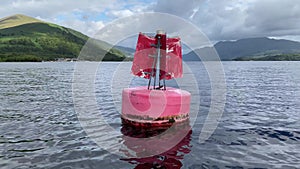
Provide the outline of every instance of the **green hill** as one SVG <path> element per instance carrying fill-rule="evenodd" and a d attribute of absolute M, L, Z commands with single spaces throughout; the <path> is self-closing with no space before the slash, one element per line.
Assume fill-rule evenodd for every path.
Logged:
<path fill-rule="evenodd" d="M 240 57 L 233 60 L 238 61 L 300 61 L 300 54 L 279 54 L 275 55 L 259 56 L 252 57 L 254 56 L 250 57 Z"/>
<path fill-rule="evenodd" d="M 54 24 L 40 21 L 30 17 L 22 15 L 14 15 L 0 20 L 0 61 L 48 61 L 55 60 L 59 58 L 77 58 L 83 46 L 88 41 L 89 37 L 77 31 Z M 106 61 L 120 61 L 124 59 L 125 55 L 117 49 L 111 49 L 108 53 L 107 51 L 110 47 L 110 45 L 104 42 L 97 40 L 92 40 L 94 47 L 93 51 L 97 51 L 93 57 L 86 58 L 89 60 L 101 60 L 101 56 L 105 56 L 103 60 Z"/>
<path fill-rule="evenodd" d="M 0 29 L 8 28 L 18 26 L 24 24 L 39 22 L 43 22 L 39 20 L 34 18 L 19 14 L 17 14 L 12 16 L 11 16 L 3 18 L 4 19 L 0 19 Z"/>

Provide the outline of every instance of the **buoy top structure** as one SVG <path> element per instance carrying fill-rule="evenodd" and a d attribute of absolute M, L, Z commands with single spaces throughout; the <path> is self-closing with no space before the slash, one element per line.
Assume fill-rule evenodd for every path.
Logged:
<path fill-rule="evenodd" d="M 182 61 L 182 52 L 180 38 L 178 37 L 167 38 L 166 33 L 162 30 L 158 30 L 155 36 L 148 36 L 142 33 L 139 33 L 133 62 L 131 70 L 133 75 L 143 78 L 149 79 L 147 86 L 142 86 L 123 89 L 122 96 L 122 114 L 121 116 L 123 123 L 143 127 L 152 127 L 169 126 L 176 122 L 182 122 L 189 119 L 191 94 L 187 91 L 176 88 L 168 87 L 166 85 L 166 81 L 175 78 L 179 78 L 183 76 Z"/>

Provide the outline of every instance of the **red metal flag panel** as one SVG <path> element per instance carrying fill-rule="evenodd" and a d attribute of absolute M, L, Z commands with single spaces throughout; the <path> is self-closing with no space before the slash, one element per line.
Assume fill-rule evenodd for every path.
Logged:
<path fill-rule="evenodd" d="M 132 67 L 132 72 L 134 75 L 148 79 L 152 76 L 155 76 L 156 69 L 157 49 L 158 40 L 158 36 L 160 36 L 160 75 L 159 79 L 164 79 L 168 80 L 169 79 L 182 77 L 182 58 L 180 38 L 166 38 L 166 35 L 156 35 L 156 37 L 150 37 L 144 34 L 140 33 L 138 39 L 136 50 Z"/>

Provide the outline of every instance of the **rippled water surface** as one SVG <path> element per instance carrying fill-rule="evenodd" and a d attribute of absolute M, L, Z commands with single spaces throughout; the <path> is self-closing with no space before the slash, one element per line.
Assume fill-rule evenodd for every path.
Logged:
<path fill-rule="evenodd" d="M 209 109 L 211 101 L 210 97 L 211 85 L 205 68 L 198 63 L 186 63 L 193 71 L 198 83 L 198 89 L 190 88 L 191 93 L 199 89 L 200 102 L 200 110 L 195 122 L 186 136 L 171 150 L 156 156 L 145 158 L 125 158 L 112 154 L 98 146 L 93 140 L 89 138 L 81 126 L 75 112 L 72 91 L 72 80 L 75 63 L 0 63 L 0 168 L 156 168 L 266 168 L 300 168 L 300 62 L 223 62 L 224 69 L 227 86 L 226 105 L 223 115 L 217 128 L 211 137 L 205 143 L 199 143 L 198 139 Z M 140 137 L 146 134 L 121 124 L 120 115 L 111 97 L 111 80 L 115 75 L 115 71 L 119 63 L 102 63 L 95 77 L 95 95 L 103 116 L 107 122 L 118 133 L 121 140 L 125 136 Z M 131 86 L 145 84 L 143 80 L 136 78 L 132 78 Z M 127 62 L 128 70 L 121 70 L 121 73 L 129 74 L 131 63 Z M 176 86 L 175 81 L 168 81 L 167 85 Z M 178 127 L 184 131 L 190 124 Z M 122 140 L 126 146 L 126 140 Z"/>

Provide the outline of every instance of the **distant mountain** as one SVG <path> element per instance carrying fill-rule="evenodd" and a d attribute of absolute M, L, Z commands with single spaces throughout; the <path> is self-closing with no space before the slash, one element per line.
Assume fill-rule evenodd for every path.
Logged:
<path fill-rule="evenodd" d="M 59 58 L 77 58 L 82 48 L 86 43 L 89 37 L 77 31 L 51 23 L 41 21 L 34 18 L 19 14 L 0 19 L 0 61 L 30 61 L 55 60 Z M 97 51 L 95 54 L 83 59 L 90 60 L 99 60 L 100 58 L 95 56 L 105 55 L 104 60 L 114 61 L 115 60 L 122 60 L 126 57 L 123 53 L 116 49 L 106 50 L 110 49 L 110 45 L 104 42 L 97 40 L 90 40 L 94 48 L 93 51 Z"/>
<path fill-rule="evenodd" d="M 281 40 L 266 38 L 265 36 L 260 38 L 253 38 L 243 39 L 235 41 L 224 41 L 216 43 L 214 47 L 221 59 L 222 60 L 278 60 L 278 58 L 282 58 L 279 60 L 287 60 L 291 59 L 290 55 L 294 56 L 300 54 L 300 43 L 295 41 L 285 40 L 281 39 Z M 197 49 L 183 56 L 184 60 L 199 60 L 195 52 L 202 54 L 208 54 L 207 51 L 211 50 L 212 52 L 213 48 L 206 47 L 206 48 Z M 298 57 L 291 57 L 297 60 Z"/>
<path fill-rule="evenodd" d="M 130 57 L 134 57 L 133 56 L 135 52 L 135 49 L 127 47 L 121 46 L 114 46 L 114 48 L 119 50 L 125 54 L 126 54 L 126 56 Z"/>

